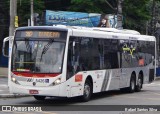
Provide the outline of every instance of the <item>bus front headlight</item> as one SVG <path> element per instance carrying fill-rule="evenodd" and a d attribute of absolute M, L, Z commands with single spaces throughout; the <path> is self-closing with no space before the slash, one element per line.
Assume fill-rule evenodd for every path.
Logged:
<path fill-rule="evenodd" d="M 12 82 L 14 82 L 15 84 L 16 80 L 14 77 L 13 77 L 11 78 Z"/>
<path fill-rule="evenodd" d="M 19 82 L 15 79 L 17 78 L 11 77 L 11 81 L 17 84 L 19 84 Z"/>
<path fill-rule="evenodd" d="M 61 83 L 61 78 L 59 78 L 55 80 L 52 84 L 53 86 L 56 85 L 57 85 Z"/>

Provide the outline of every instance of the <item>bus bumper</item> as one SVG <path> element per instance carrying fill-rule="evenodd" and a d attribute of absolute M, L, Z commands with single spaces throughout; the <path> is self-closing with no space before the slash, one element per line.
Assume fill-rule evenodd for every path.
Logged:
<path fill-rule="evenodd" d="M 60 93 L 60 88 L 63 89 L 62 87 L 64 87 L 64 83 L 54 86 L 41 87 L 31 86 L 24 86 L 16 84 L 12 82 L 11 82 L 9 87 L 10 93 L 17 94 L 33 95 L 49 96 L 62 97 L 67 97 L 67 93 L 66 92 Z"/>

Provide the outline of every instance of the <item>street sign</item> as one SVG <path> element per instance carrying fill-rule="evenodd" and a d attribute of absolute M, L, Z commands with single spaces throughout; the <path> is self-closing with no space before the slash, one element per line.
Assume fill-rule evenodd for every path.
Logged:
<path fill-rule="evenodd" d="M 17 26 L 18 28 L 18 16 L 15 16 L 15 24 L 14 22 L 16 28 Z"/>

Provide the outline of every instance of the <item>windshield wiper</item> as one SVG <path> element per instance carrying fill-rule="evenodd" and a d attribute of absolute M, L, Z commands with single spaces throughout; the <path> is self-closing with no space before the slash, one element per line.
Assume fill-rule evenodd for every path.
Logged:
<path fill-rule="evenodd" d="M 42 51 L 42 52 L 41 56 L 40 61 L 42 60 L 42 56 L 46 53 L 51 45 L 54 41 L 52 38 L 48 43 L 48 44 L 45 45 Z"/>

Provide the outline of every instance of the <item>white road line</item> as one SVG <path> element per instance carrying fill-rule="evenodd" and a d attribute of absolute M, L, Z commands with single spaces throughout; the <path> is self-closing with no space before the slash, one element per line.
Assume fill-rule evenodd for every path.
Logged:
<path fill-rule="evenodd" d="M 155 84 L 160 85 L 160 83 L 152 83 L 150 84 Z"/>
<path fill-rule="evenodd" d="M 29 112 L 31 111 L 26 112 L 20 111 L 21 112 L 16 111 L 14 112 L 13 110 L 13 113 L 18 114 L 35 114 L 35 112 Z"/>
<path fill-rule="evenodd" d="M 2 85 L 4 87 L 8 87 L 8 85 L 4 84 L 0 84 L 0 88 Z"/>
<path fill-rule="evenodd" d="M 150 84 L 145 84 L 145 86 L 160 86 L 160 83 L 152 83 Z"/>
<path fill-rule="evenodd" d="M 43 111 L 43 114 L 58 114 L 56 113 L 47 111 Z"/>

